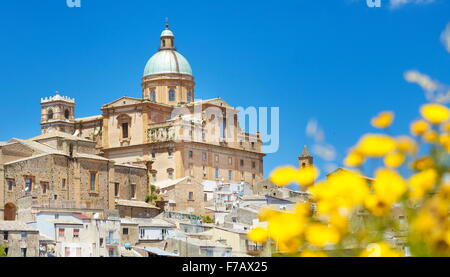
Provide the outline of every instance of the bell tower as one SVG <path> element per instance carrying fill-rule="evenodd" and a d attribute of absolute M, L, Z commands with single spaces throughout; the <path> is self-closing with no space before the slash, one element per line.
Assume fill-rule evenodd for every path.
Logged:
<path fill-rule="evenodd" d="M 309 152 L 308 148 L 305 144 L 302 155 L 298 157 L 299 163 L 299 168 L 302 168 L 306 167 L 311 166 L 315 163 L 313 161 L 313 157 Z"/>
<path fill-rule="evenodd" d="M 75 99 L 70 98 L 65 96 L 61 96 L 57 90 L 55 96 L 47 97 L 41 99 L 41 126 L 42 134 L 44 134 L 54 130 L 67 133 L 72 134 L 74 133 L 75 113 Z"/>

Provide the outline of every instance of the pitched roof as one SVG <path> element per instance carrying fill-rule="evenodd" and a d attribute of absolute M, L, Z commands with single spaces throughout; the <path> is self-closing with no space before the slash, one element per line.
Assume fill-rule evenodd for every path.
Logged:
<path fill-rule="evenodd" d="M 186 180 L 190 177 L 184 177 L 182 178 L 181 178 L 173 180 L 167 180 L 156 182 L 157 183 L 153 184 L 161 189 L 167 188 L 178 184 L 185 180 Z"/>
<path fill-rule="evenodd" d="M 120 199 L 116 199 L 115 201 L 116 205 L 122 206 L 137 207 L 146 208 L 159 209 L 159 208 L 153 205 L 147 203 L 143 201 L 126 200 Z"/>
<path fill-rule="evenodd" d="M 49 139 L 59 137 L 57 138 L 62 138 L 75 141 L 82 141 L 86 142 L 95 143 L 94 141 L 86 139 L 79 137 L 66 133 L 58 131 L 57 132 L 56 130 L 51 132 L 37 136 L 28 140 L 29 141 L 33 141 Z"/>
<path fill-rule="evenodd" d="M 75 121 L 76 122 L 80 123 L 81 122 L 87 122 L 91 121 L 102 120 L 103 118 L 103 116 L 101 115 L 94 115 L 96 116 L 92 116 L 80 118 L 76 118 Z"/>

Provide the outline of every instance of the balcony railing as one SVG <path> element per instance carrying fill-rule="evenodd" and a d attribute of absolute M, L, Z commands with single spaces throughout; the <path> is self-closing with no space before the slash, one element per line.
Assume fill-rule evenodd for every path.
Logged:
<path fill-rule="evenodd" d="M 106 240 L 106 245 L 111 246 L 116 246 L 120 244 L 120 241 L 116 239 L 112 239 L 108 238 Z"/>

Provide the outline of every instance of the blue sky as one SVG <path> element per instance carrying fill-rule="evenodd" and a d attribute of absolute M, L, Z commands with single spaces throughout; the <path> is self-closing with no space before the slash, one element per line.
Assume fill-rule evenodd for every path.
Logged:
<path fill-rule="evenodd" d="M 398 115 L 393 128 L 396 133 L 407 132 L 407 124 L 418 116 L 417 107 L 426 100 L 420 87 L 405 81 L 403 75 L 407 70 L 419 70 L 445 83 L 450 83 L 450 56 L 438 38 L 450 20 L 450 1 L 436 0 L 428 4 L 408 4 L 392 9 L 385 0 L 381 8 L 368 8 L 364 0 L 282 1 L 215 1 L 81 0 L 82 8 L 68 8 L 65 0 L 18 1 L 2 1 L 0 12 L 0 92 L 2 96 L 0 141 L 6 141 L 12 137 L 27 138 L 40 134 L 40 98 L 52 95 L 59 89 L 63 95 L 77 98 L 77 117 L 99 114 L 101 105 L 126 95 L 140 98 L 140 79 L 147 61 L 157 49 L 166 15 L 176 36 L 177 49 L 191 62 L 197 82 L 196 98 L 211 98 L 219 96 L 234 106 L 257 106 L 280 107 L 280 150 L 265 159 L 265 171 L 266 175 L 278 165 L 295 164 L 304 144 L 312 145 L 314 141 L 304 133 L 309 119 L 315 118 L 325 133 L 326 143 L 334 146 L 338 152 L 336 166 L 362 133 L 374 131 L 369 125 L 370 118 L 382 110 L 394 110 Z M 317 158 L 318 165 L 324 168 L 325 162 Z"/>

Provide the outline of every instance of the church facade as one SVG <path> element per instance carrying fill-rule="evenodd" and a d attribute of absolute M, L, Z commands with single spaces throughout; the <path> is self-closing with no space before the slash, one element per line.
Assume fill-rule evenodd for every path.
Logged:
<path fill-rule="evenodd" d="M 219 98 L 195 102 L 195 82 L 191 67 L 187 59 L 177 52 L 174 43 L 176 39 L 167 26 L 161 35 L 159 51 L 151 57 L 146 66 L 142 80 L 142 94 L 140 98 L 124 97 L 103 106 L 99 115 L 86 118 L 75 118 L 75 100 L 58 95 L 42 100 L 42 115 L 41 122 L 43 134 L 55 130 L 69 133 L 82 138 L 95 141 L 98 150 L 101 155 L 116 162 L 145 165 L 149 161 L 153 162 L 152 177 L 155 182 L 170 179 L 177 179 L 189 176 L 199 179 L 213 179 L 240 182 L 255 183 L 263 179 L 263 162 L 262 143 L 259 134 L 246 134 L 238 125 L 238 111 Z"/>
<path fill-rule="evenodd" d="M 263 163 L 262 142 L 260 134 L 248 134 L 239 127 L 238 111 L 221 99 L 195 100 L 195 80 L 189 61 L 175 49 L 175 37 L 167 24 L 160 37 L 160 49 L 147 62 L 141 82 L 142 92 L 140 97 L 123 97 L 102 106 L 98 115 L 82 118 L 75 117 L 76 100 L 59 94 L 41 99 L 41 135 L 28 140 L 14 139 L 7 143 L 0 144 L 0 215 L 6 219 L 16 219 L 18 199 L 27 195 L 32 196 L 34 205 L 38 207 L 52 206 L 60 208 L 109 210 L 118 209 L 122 215 L 133 217 L 151 214 L 157 207 L 144 202 L 151 191 L 150 186 L 161 187 L 163 194 L 176 196 L 176 200 L 167 199 L 173 211 L 180 210 L 203 215 L 206 203 L 200 184 L 206 180 L 221 182 L 246 183 L 253 186 L 263 179 Z M 177 184 L 178 188 L 174 190 L 173 184 Z"/>

